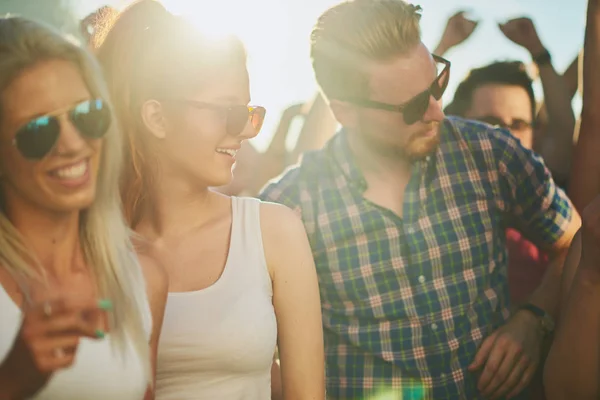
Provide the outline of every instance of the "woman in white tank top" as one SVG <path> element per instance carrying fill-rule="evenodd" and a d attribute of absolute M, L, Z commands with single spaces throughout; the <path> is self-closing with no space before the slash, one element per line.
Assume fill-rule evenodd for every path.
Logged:
<path fill-rule="evenodd" d="M 271 399 L 271 377 L 282 382 L 284 399 L 324 399 L 324 364 L 320 304 L 315 267 L 302 223 L 291 210 L 278 205 L 261 203 L 255 199 L 231 198 L 208 190 L 230 182 L 236 153 L 242 142 L 255 136 L 263 123 L 264 108 L 251 106 L 245 52 L 240 42 L 232 38 L 212 39 L 199 33 L 185 21 L 170 14 L 156 1 L 142 0 L 122 12 L 97 51 L 129 146 L 122 190 L 125 212 L 131 225 L 147 241 L 149 252 L 163 264 L 169 276 L 169 294 L 158 354 L 156 400 L 212 400 Z M 281 376 L 273 359 L 277 344 L 281 361 Z"/>
<path fill-rule="evenodd" d="M 140 268 L 121 212 L 118 187 L 122 143 L 116 131 L 106 89 L 94 61 L 88 53 L 48 28 L 20 18 L 0 18 L 0 399 L 73 400 L 139 400 L 152 397 L 153 365 L 167 292 L 165 276 L 151 259 L 145 259 Z"/>

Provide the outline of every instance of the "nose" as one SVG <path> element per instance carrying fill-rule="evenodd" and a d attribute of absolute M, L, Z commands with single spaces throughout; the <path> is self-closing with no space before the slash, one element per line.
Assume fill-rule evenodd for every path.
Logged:
<path fill-rule="evenodd" d="M 423 117 L 423 122 L 441 122 L 445 117 L 442 107 L 442 100 L 436 100 L 433 96 L 429 96 L 429 102 L 428 107 Z"/>
<path fill-rule="evenodd" d="M 60 119 L 60 134 L 55 149 L 55 153 L 65 156 L 70 156 L 78 154 L 85 149 L 88 145 L 87 141 L 69 119 L 65 114 Z"/>
<path fill-rule="evenodd" d="M 246 140 L 251 139 L 257 136 L 259 132 L 256 130 L 251 122 L 251 121 L 250 117 L 244 128 L 240 134 L 238 135 L 238 139 L 241 140 Z"/>

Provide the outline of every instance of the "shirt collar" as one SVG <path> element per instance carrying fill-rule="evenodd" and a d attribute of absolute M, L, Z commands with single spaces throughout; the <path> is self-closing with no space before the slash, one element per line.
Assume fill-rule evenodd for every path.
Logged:
<path fill-rule="evenodd" d="M 368 184 L 362 172 L 357 165 L 356 160 L 350 148 L 348 141 L 347 133 L 345 129 L 341 129 L 332 139 L 327 146 L 331 156 L 350 185 L 354 186 L 358 190 L 362 193 L 368 188 Z M 421 160 L 415 162 L 415 172 L 428 170 L 429 165 L 435 158 L 437 151 Z"/>

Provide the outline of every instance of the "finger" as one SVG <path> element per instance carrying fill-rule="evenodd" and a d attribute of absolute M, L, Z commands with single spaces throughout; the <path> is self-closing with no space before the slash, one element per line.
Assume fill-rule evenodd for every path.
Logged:
<path fill-rule="evenodd" d="M 521 352 L 513 349 L 508 349 L 505 347 L 501 347 L 504 356 L 501 363 L 487 386 L 484 386 L 481 390 L 485 397 L 490 396 L 501 387 L 506 380 L 507 380 L 518 361 L 521 356 Z"/>
<path fill-rule="evenodd" d="M 511 399 L 521 393 L 530 383 L 536 371 L 537 367 L 535 364 L 529 367 L 523 374 L 517 386 L 511 391 L 507 397 L 507 399 Z"/>
<path fill-rule="evenodd" d="M 483 371 L 479 379 L 477 388 L 481 393 L 489 385 L 495 376 L 501 365 L 506 355 L 506 352 L 504 348 L 498 345 L 496 340 L 496 343 L 493 348 L 485 364 Z"/>
<path fill-rule="evenodd" d="M 100 311 L 107 311 L 112 309 L 112 302 L 106 299 L 100 300 L 89 298 L 62 297 L 62 298 L 44 301 L 36 304 L 32 307 L 32 312 L 34 316 L 46 319 L 52 316 L 70 314 L 75 312 L 86 313 L 92 313 Z"/>
<path fill-rule="evenodd" d="M 69 336 L 51 337 L 47 338 L 39 343 L 34 347 L 34 351 L 41 353 L 41 354 L 52 353 L 58 349 L 68 353 L 74 353 L 79 345 L 80 337 L 76 335 L 67 335 Z"/>
<path fill-rule="evenodd" d="M 472 364 L 467 368 L 472 371 L 479 369 L 483 366 L 493 346 L 494 342 L 496 338 L 496 334 L 492 334 L 484 340 L 483 344 L 478 351 Z"/>
<path fill-rule="evenodd" d="M 75 359 L 75 353 L 63 353 L 58 355 L 54 352 L 50 352 L 41 357 L 37 362 L 37 367 L 39 371 L 43 374 L 49 374 L 58 370 L 70 367 L 73 363 Z"/>
<path fill-rule="evenodd" d="M 519 383 L 523 375 L 529 366 L 531 362 L 529 358 L 525 356 L 521 356 L 512 370 L 510 374 L 506 380 L 492 395 L 492 399 L 498 399 L 503 397 L 508 393 L 513 391 Z"/>
<path fill-rule="evenodd" d="M 74 312 L 76 313 L 64 314 L 55 316 L 45 321 L 42 330 L 44 334 L 51 336 L 56 336 L 68 334 L 93 338 L 97 338 L 103 336 L 99 331 L 98 324 L 84 320 L 80 313 Z"/>

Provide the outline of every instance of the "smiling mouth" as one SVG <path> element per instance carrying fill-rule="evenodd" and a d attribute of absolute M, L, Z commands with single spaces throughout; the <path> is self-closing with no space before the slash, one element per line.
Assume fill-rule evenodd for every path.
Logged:
<path fill-rule="evenodd" d="M 85 159 L 77 163 L 68 166 L 53 170 L 49 172 L 52 176 L 62 180 L 73 180 L 82 178 L 87 172 L 89 167 L 89 159 Z"/>
<path fill-rule="evenodd" d="M 217 149 L 216 151 L 217 153 L 226 154 L 232 157 L 235 157 L 237 150 L 231 149 Z"/>

